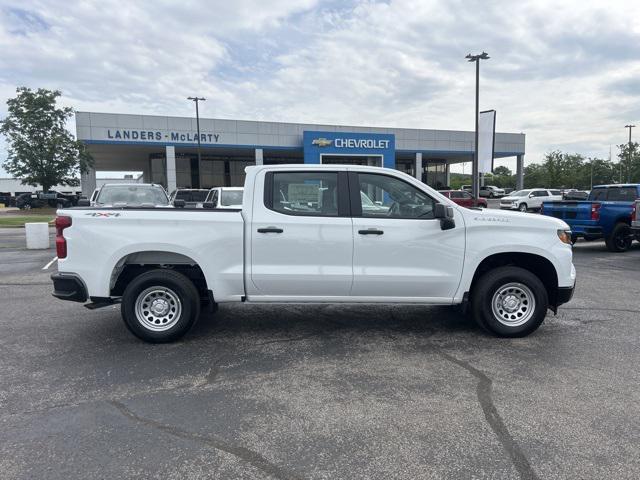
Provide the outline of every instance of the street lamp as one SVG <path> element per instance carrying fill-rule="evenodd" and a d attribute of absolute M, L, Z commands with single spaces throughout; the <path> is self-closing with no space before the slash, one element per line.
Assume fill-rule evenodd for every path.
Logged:
<path fill-rule="evenodd" d="M 627 183 L 631 183 L 631 176 L 632 154 L 632 128 L 635 128 L 635 125 L 633 125 L 629 124 L 624 127 L 629 129 L 629 133 L 628 154 L 627 179 Z"/>
<path fill-rule="evenodd" d="M 478 153 L 479 107 L 479 72 L 480 60 L 486 60 L 490 58 L 487 53 L 483 51 L 481 54 L 475 55 L 468 54 L 465 58 L 470 62 L 476 62 L 476 87 L 475 98 L 476 102 L 475 107 L 475 147 L 474 156 L 472 164 L 472 195 L 477 199 L 479 195 L 479 174 Z"/>
<path fill-rule="evenodd" d="M 198 178 L 200 178 L 201 160 L 201 147 L 199 119 L 199 101 L 206 101 L 206 99 L 202 97 L 196 97 L 188 97 L 187 99 L 195 102 L 196 110 L 197 134 L 197 144 L 198 166 Z M 198 179 L 198 183 L 197 187 L 200 187 L 200 182 Z"/>

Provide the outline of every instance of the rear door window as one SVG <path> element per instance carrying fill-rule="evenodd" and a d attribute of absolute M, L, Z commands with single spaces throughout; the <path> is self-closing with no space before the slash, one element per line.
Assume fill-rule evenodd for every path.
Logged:
<path fill-rule="evenodd" d="M 265 202 L 267 207 L 277 212 L 289 215 L 316 216 L 339 216 L 338 207 L 338 172 L 274 172 L 267 175 L 265 197 Z"/>

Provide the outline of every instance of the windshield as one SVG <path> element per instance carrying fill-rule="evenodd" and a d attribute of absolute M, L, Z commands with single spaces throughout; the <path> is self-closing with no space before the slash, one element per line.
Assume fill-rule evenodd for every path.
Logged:
<path fill-rule="evenodd" d="M 162 187 L 155 185 L 116 185 L 112 186 L 106 186 L 102 188 L 95 202 L 100 205 L 110 205 L 117 204 L 133 205 L 152 204 L 156 206 L 169 204 L 168 198 Z"/>
<path fill-rule="evenodd" d="M 243 190 L 223 190 L 220 203 L 222 206 L 241 205 L 243 197 Z"/>
<path fill-rule="evenodd" d="M 531 190 L 521 190 L 519 191 L 513 192 L 509 194 L 509 196 L 516 197 L 521 197 L 528 196 L 531 192 Z"/>

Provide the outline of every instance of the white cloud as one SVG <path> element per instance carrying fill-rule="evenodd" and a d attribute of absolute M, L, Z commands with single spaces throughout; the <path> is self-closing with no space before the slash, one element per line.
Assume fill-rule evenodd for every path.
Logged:
<path fill-rule="evenodd" d="M 210 116 L 389 126 L 473 129 L 474 71 L 463 55 L 487 50 L 492 58 L 482 64 L 481 107 L 498 110 L 498 130 L 527 133 L 527 161 L 538 161 L 545 151 L 557 148 L 602 156 L 608 155 L 609 145 L 625 141 L 625 123 L 640 121 L 640 82 L 636 82 L 640 68 L 640 5 L 624 1 L 596 2 L 570 1 L 477 2 L 395 1 L 316 2 L 312 0 L 185 2 L 102 2 L 0 1 L 0 115 L 17 85 L 62 89 L 66 103 L 82 110 L 180 115 L 193 113 L 186 96 L 196 94 L 207 97 L 203 115 Z"/>

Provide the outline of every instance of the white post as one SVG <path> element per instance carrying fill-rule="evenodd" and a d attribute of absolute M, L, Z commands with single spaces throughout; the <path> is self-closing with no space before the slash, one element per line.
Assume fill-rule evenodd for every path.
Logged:
<path fill-rule="evenodd" d="M 417 152 L 415 158 L 415 176 L 418 180 L 422 181 L 423 161 L 422 156 L 422 152 Z"/>
<path fill-rule="evenodd" d="M 263 149 L 257 148 L 255 150 L 255 165 L 263 165 Z"/>
<path fill-rule="evenodd" d="M 447 188 L 450 188 L 450 164 L 446 162 L 445 167 L 446 184 Z"/>
<path fill-rule="evenodd" d="M 81 173 L 81 194 L 87 198 L 90 198 L 92 194 L 96 187 L 96 172 L 94 168 L 90 168 L 86 173 L 84 172 Z"/>
<path fill-rule="evenodd" d="M 166 171 L 167 191 L 169 194 L 174 191 L 177 187 L 176 180 L 176 173 L 175 150 L 175 146 L 166 146 Z"/>

